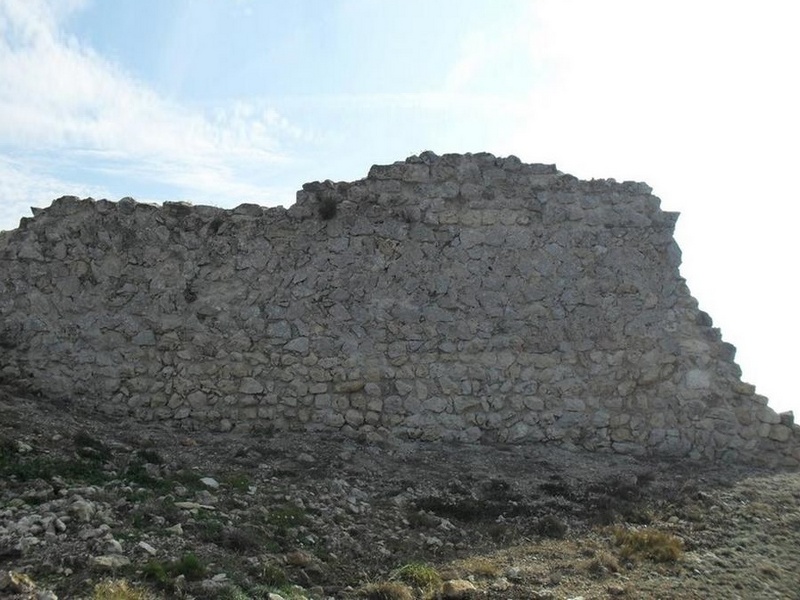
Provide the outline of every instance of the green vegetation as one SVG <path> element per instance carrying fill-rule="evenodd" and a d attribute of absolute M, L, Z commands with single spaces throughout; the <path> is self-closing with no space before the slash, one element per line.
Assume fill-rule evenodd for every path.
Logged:
<path fill-rule="evenodd" d="M 145 463 L 160 465 L 164 464 L 164 459 L 157 451 L 149 449 L 141 449 L 136 452 L 138 458 Z"/>
<path fill-rule="evenodd" d="M 156 560 L 152 560 L 147 563 L 143 569 L 143 578 L 157 583 L 162 588 L 170 587 L 173 578 L 183 575 L 188 580 L 192 581 L 202 579 L 206 573 L 206 569 L 198 557 L 192 553 L 188 553 L 183 555 L 180 559 L 166 563 Z"/>
<path fill-rule="evenodd" d="M 153 581 L 161 587 L 167 587 L 170 582 L 170 578 L 167 572 L 167 566 L 159 560 L 150 560 L 144 567 L 142 571 L 143 578 L 146 580 Z"/>
<path fill-rule="evenodd" d="M 145 463 L 139 460 L 135 460 L 128 465 L 123 474 L 122 477 L 129 482 L 149 489 L 153 491 L 164 492 L 168 491 L 172 485 L 170 482 L 162 478 L 152 477 L 145 467 Z"/>
<path fill-rule="evenodd" d="M 391 580 L 399 580 L 407 584 L 426 590 L 431 590 L 437 587 L 441 584 L 441 578 L 436 569 L 426 564 L 418 563 L 410 563 L 400 567 L 393 572 L 391 576 Z"/>
<path fill-rule="evenodd" d="M 170 572 L 176 576 L 181 575 L 185 576 L 189 580 L 200 580 L 205 574 L 205 569 L 198 557 L 191 553 L 187 553 L 178 560 L 171 564 Z"/>
<path fill-rule="evenodd" d="M 187 469 L 180 469 L 173 477 L 174 480 L 190 490 L 195 491 L 200 490 L 205 488 L 201 481 L 202 477 L 197 472 Z"/>
<path fill-rule="evenodd" d="M 280 588 L 286 586 L 289 582 L 286 574 L 283 569 L 271 563 L 263 564 L 260 574 L 260 579 L 265 585 L 276 588 Z"/>
<path fill-rule="evenodd" d="M 69 480 L 98 485 L 107 482 L 110 478 L 98 461 L 91 459 L 65 459 L 46 456 L 36 456 L 30 457 L 17 454 L 11 455 L 3 454 L 0 458 L 0 478 L 8 480 L 16 480 L 22 482 L 38 479 L 49 480 L 56 476 Z"/>
<path fill-rule="evenodd" d="M 76 449 L 77 454 L 81 457 L 96 460 L 108 460 L 111 456 L 111 451 L 100 441 L 92 437 L 89 433 L 83 431 L 76 434 L 73 439 Z"/>

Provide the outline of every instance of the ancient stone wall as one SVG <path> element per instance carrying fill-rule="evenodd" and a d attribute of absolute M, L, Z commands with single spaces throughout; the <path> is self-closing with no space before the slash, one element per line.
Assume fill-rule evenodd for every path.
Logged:
<path fill-rule="evenodd" d="M 580 181 L 547 165 L 531 165 L 487 154 L 438 156 L 428 153 L 391 165 L 373 167 L 366 179 L 350 183 L 307 183 L 290 209 L 244 205 L 232 210 L 172 203 L 161 206 L 64 197 L 0 237 L 0 335 L 2 380 L 97 406 L 99 410 L 143 420 L 170 420 L 189 428 L 336 430 L 355 435 L 517 443 L 544 442 L 604 451 L 757 461 L 797 466 L 800 462 L 800 431 L 789 414 L 778 415 L 740 377 L 732 346 L 725 343 L 690 294 L 679 272 L 680 252 L 672 236 L 677 214 L 663 211 L 646 184 L 608 180 Z"/>

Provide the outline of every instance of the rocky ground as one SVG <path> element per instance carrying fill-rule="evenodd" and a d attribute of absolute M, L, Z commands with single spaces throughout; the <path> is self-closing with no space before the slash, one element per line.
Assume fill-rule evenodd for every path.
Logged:
<path fill-rule="evenodd" d="M 0 389 L 0 598 L 207 598 L 211 599 L 344 598 L 407 600 L 414 598 L 589 599 L 622 598 L 800 599 L 800 474 L 739 467 L 645 460 L 615 456 L 571 453 L 542 446 L 474 446 L 396 441 L 377 443 L 298 434 L 238 435 L 182 431 L 90 417 L 68 403 L 24 398 Z"/>

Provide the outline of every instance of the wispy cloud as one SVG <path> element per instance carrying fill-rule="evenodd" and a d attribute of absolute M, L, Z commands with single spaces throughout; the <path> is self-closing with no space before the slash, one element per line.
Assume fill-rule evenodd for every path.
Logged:
<path fill-rule="evenodd" d="M 206 111 L 165 99 L 156 91 L 63 30 L 63 23 L 70 13 L 83 7 L 83 2 L 58 0 L 0 0 L 0 155 L 5 155 L 4 170 L 14 174 L 4 185 L 3 203 L 40 202 L 46 199 L 32 196 L 56 187 L 60 180 L 51 174 L 59 171 L 42 158 L 49 152 L 73 161 L 83 169 L 128 176 L 133 172 L 145 180 L 172 185 L 188 197 L 237 197 L 240 201 L 264 200 L 271 193 L 268 185 L 255 174 L 263 174 L 271 166 L 284 164 L 291 159 L 281 144 L 308 140 L 309 134 L 296 127 L 270 107 L 240 102 Z M 33 154 L 39 158 L 38 163 L 25 163 L 9 157 Z M 44 186 L 25 184 L 35 178 L 50 181 Z M 68 188 L 69 177 L 62 182 Z"/>
<path fill-rule="evenodd" d="M 10 230 L 17 226 L 20 218 L 31 214 L 29 209 L 33 206 L 41 206 L 44 200 L 49 200 L 65 195 L 91 196 L 97 198 L 109 196 L 108 191 L 100 186 L 95 186 L 65 178 L 54 177 L 46 174 L 49 165 L 43 165 L 31 157 L 24 159 L 14 159 L 0 154 L 0 230 Z"/>

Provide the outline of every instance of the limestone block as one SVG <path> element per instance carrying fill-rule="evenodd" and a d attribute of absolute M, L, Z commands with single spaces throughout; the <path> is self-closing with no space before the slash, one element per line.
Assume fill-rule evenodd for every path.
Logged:
<path fill-rule="evenodd" d="M 238 391 L 243 394 L 259 394 L 264 392 L 264 387 L 262 383 L 252 377 L 244 377 L 240 382 Z"/>
<path fill-rule="evenodd" d="M 306 336 L 293 339 L 284 345 L 284 349 L 290 352 L 294 352 L 300 354 L 306 354 L 309 349 L 309 340 Z"/>
<path fill-rule="evenodd" d="M 443 397 L 437 396 L 433 396 L 427 398 L 424 402 L 425 409 L 435 413 L 441 413 L 445 411 L 448 407 L 449 403 L 447 399 Z"/>
<path fill-rule="evenodd" d="M 764 406 L 758 413 L 758 419 L 763 423 L 773 424 L 777 424 L 781 422 L 781 418 L 779 414 L 767 406 Z"/>
<path fill-rule="evenodd" d="M 342 394 L 351 394 L 356 393 L 362 391 L 365 387 L 366 383 L 362 380 L 352 380 L 350 381 L 342 381 L 334 384 L 334 392 Z"/>
<path fill-rule="evenodd" d="M 364 416 L 362 412 L 354 409 L 348 409 L 344 416 L 344 421 L 349 425 L 356 428 L 360 426 L 364 423 Z"/>
<path fill-rule="evenodd" d="M 613 418 L 612 421 L 612 425 L 610 431 L 610 438 L 615 442 L 626 442 L 630 441 L 634 439 L 631 431 L 629 427 L 623 426 L 613 426 Z"/>
<path fill-rule="evenodd" d="M 382 393 L 380 385 L 374 382 L 369 382 L 364 385 L 364 392 L 367 396 L 376 397 L 380 396 Z"/>
<path fill-rule="evenodd" d="M 642 456 L 647 454 L 647 448 L 641 444 L 628 442 L 614 441 L 611 445 L 612 449 L 617 453 L 636 456 Z"/>
<path fill-rule="evenodd" d="M 585 401 L 579 398 L 565 398 L 562 402 L 562 406 L 564 410 L 568 411 L 579 412 L 584 412 L 586 409 L 586 405 Z"/>
<path fill-rule="evenodd" d="M 251 395 L 242 395 L 238 401 L 238 406 L 243 407 L 250 407 L 258 405 L 259 401 L 258 397 Z"/>
<path fill-rule="evenodd" d="M 270 337 L 282 339 L 290 339 L 292 334 L 291 325 L 286 321 L 276 321 L 268 324 L 267 329 L 267 335 Z"/>
<path fill-rule="evenodd" d="M 781 442 L 786 442 L 791 438 L 792 432 L 791 428 L 780 424 L 776 424 L 771 427 L 769 434 L 769 438 L 776 441 Z"/>
<path fill-rule="evenodd" d="M 156 342 L 155 333 L 151 330 L 145 330 L 136 334 L 132 339 L 132 344 L 139 346 L 155 346 Z"/>
<path fill-rule="evenodd" d="M 708 389 L 711 385 L 711 375 L 709 372 L 698 369 L 694 369 L 687 372 L 685 380 L 686 386 L 690 389 Z"/>
<path fill-rule="evenodd" d="M 188 395 L 186 399 L 193 409 L 201 409 L 205 407 L 207 403 L 207 394 L 199 390 L 196 390 Z"/>
<path fill-rule="evenodd" d="M 522 422 L 518 422 L 508 429 L 508 432 L 506 436 L 505 441 L 509 443 L 518 443 L 526 439 L 531 430 L 531 428 L 526 424 Z"/>

